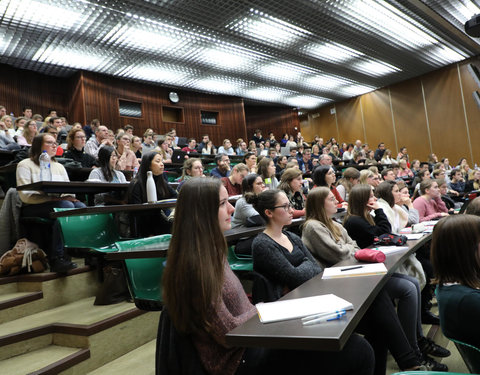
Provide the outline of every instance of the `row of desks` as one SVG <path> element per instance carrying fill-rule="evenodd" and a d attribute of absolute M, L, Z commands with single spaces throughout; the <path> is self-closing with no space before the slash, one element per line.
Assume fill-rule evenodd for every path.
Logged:
<path fill-rule="evenodd" d="M 283 349 L 293 349 L 332 351 L 338 351 L 342 349 L 362 318 L 374 299 L 397 268 L 410 254 L 418 249 L 430 239 L 431 235 L 427 235 L 419 240 L 408 242 L 409 249 L 404 251 L 388 255 L 385 264 L 388 270 L 386 275 L 365 276 L 358 278 L 322 279 L 322 274 L 318 275 L 284 296 L 281 300 L 307 297 L 332 293 L 352 303 L 354 307 L 353 311 L 348 311 L 345 317 L 331 322 L 304 327 L 299 319 L 265 324 L 260 322 L 259 317 L 255 316 L 245 323 L 227 334 L 226 341 L 228 345 L 243 347 L 261 347 Z M 338 263 L 337 265 L 347 265 L 362 264 L 354 259 Z"/>
<path fill-rule="evenodd" d="M 290 299 L 332 293 L 354 304 L 354 311 L 348 311 L 346 317 L 336 321 L 307 327 L 303 327 L 299 319 L 288 321 L 265 324 L 260 322 L 257 315 L 244 324 L 227 334 L 227 344 L 244 347 L 259 347 L 337 351 L 342 349 L 375 297 L 391 275 L 402 262 L 413 252 L 429 240 L 431 236 L 424 236 L 421 240 L 407 242 L 410 249 L 388 255 L 385 264 L 388 270 L 387 275 L 381 275 L 362 277 L 358 279 L 347 278 L 323 280 L 321 274 L 310 280 L 281 299 Z M 110 191 L 117 189 L 125 189 L 129 184 L 121 184 L 74 182 L 40 182 L 34 184 L 26 185 L 16 188 L 20 190 L 40 190 L 53 193 L 86 193 Z M 60 212 L 51 214 L 55 217 L 101 213 L 128 212 L 152 210 L 176 206 L 173 200 L 165 203 L 109 206 L 90 207 Z M 113 260 L 120 260 L 136 258 L 166 257 L 168 244 L 163 248 L 109 253 L 106 258 Z M 233 243 L 242 238 L 251 236 L 263 231 L 264 227 L 232 229 L 224 233 L 228 243 Z M 337 265 L 345 265 L 360 264 L 354 258 Z M 296 219 L 291 225 L 301 225 L 305 219 Z"/>

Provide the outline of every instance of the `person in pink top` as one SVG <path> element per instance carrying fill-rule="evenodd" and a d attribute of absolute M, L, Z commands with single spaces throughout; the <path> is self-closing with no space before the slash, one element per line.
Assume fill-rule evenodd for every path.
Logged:
<path fill-rule="evenodd" d="M 419 211 L 419 216 L 420 222 L 432 220 L 442 218 L 440 217 L 448 216 L 448 210 L 441 198 L 440 192 L 438 184 L 435 180 L 427 179 L 422 181 L 420 185 L 420 190 L 421 194 L 413 203 L 414 208 Z"/>

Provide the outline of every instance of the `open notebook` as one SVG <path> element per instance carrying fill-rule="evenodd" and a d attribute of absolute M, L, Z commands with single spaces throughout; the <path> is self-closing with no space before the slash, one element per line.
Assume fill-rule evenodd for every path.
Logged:
<path fill-rule="evenodd" d="M 386 274 L 387 270 L 384 263 L 376 263 L 372 264 L 363 264 L 347 266 L 325 268 L 322 278 L 324 279 L 339 278 L 348 277 L 365 276 Z"/>
<path fill-rule="evenodd" d="M 328 294 L 326 295 L 322 295 L 295 299 L 264 303 L 263 302 L 256 304 L 257 311 L 261 322 L 266 323 L 288 320 L 326 312 L 333 312 L 341 310 L 352 310 L 353 306 L 351 303 L 333 294 Z"/>

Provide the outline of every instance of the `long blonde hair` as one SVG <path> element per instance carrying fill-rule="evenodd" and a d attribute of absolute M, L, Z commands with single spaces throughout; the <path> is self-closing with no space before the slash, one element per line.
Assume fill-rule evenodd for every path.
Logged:
<path fill-rule="evenodd" d="M 333 236 L 336 241 L 339 241 L 341 238 L 341 233 L 340 229 L 333 221 L 331 217 L 329 217 L 325 210 L 325 201 L 330 193 L 330 189 L 326 187 L 316 187 L 309 192 L 308 198 L 306 202 L 306 221 L 304 225 L 310 220 L 316 220 L 322 223 L 329 229 Z"/>

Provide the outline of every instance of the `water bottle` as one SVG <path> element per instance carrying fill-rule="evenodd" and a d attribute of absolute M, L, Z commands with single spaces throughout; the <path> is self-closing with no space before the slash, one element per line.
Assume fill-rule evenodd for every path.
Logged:
<path fill-rule="evenodd" d="M 266 186 L 267 189 L 272 189 L 272 179 L 270 178 L 265 178 L 264 182 Z"/>
<path fill-rule="evenodd" d="M 50 163 L 50 157 L 46 151 L 44 150 L 40 156 L 39 158 L 40 170 L 40 180 L 43 181 L 51 181 L 52 179 L 52 175 Z"/>
<path fill-rule="evenodd" d="M 155 182 L 151 171 L 148 171 L 147 174 L 146 190 L 147 192 L 147 202 L 150 203 L 156 203 L 157 201 L 157 194 Z"/>
<path fill-rule="evenodd" d="M 133 172 L 132 178 L 133 180 L 136 176 L 138 172 L 138 167 L 134 167 Z"/>

